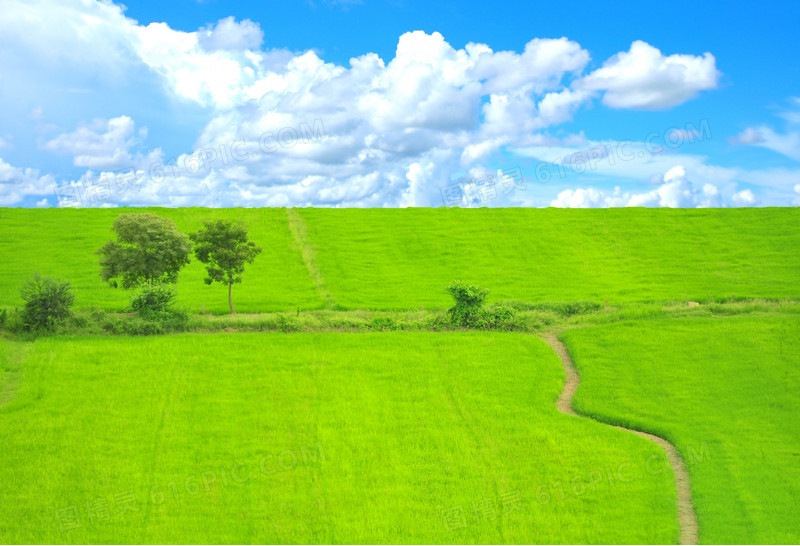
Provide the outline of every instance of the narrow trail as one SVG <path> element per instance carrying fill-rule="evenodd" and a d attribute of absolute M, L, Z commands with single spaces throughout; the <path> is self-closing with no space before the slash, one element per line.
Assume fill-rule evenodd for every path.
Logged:
<path fill-rule="evenodd" d="M 334 299 L 324 284 L 321 273 L 314 260 L 314 252 L 309 241 L 306 226 L 296 209 L 292 208 L 287 208 L 288 227 L 301 253 L 302 258 L 311 279 L 314 283 L 316 290 L 321 299 L 325 302 L 326 308 L 331 309 L 334 305 Z"/>
<path fill-rule="evenodd" d="M 679 543 L 683 545 L 693 545 L 698 543 L 698 527 L 696 515 L 691 498 L 691 490 L 689 476 L 685 462 L 675 446 L 663 438 L 644 432 L 615 425 L 611 425 L 592 419 L 597 422 L 647 438 L 658 445 L 665 451 L 676 481 L 678 518 L 680 530 Z M 580 377 L 566 347 L 554 333 L 546 333 L 541 337 L 551 347 L 561 360 L 566 376 L 564 388 L 556 404 L 558 410 L 565 414 L 591 419 L 576 413 L 572 406 L 572 401 L 580 382 Z"/>
<path fill-rule="evenodd" d="M 147 492 L 146 496 L 142 527 L 142 537 L 138 542 L 142 544 L 146 543 L 146 539 L 154 502 L 152 494 L 154 483 L 154 478 L 156 469 L 160 446 L 163 440 L 165 425 L 175 400 L 178 389 L 177 387 L 178 367 L 176 363 L 170 375 L 169 384 L 166 390 L 163 403 L 156 428 L 153 437 L 153 446 L 150 464 L 147 476 Z"/>
<path fill-rule="evenodd" d="M 29 352 L 32 344 L 28 343 L 23 344 L 7 342 L 8 347 L 0 347 L 0 350 L 4 351 L 4 355 L 0 355 L 1 363 L 5 369 L 5 374 L 0 369 L 0 408 L 11 402 L 15 397 L 19 388 L 22 378 L 22 363 Z"/>

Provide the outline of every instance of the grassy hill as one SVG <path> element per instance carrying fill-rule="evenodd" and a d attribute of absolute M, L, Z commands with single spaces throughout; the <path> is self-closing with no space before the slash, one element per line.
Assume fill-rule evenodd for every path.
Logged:
<path fill-rule="evenodd" d="M 117 335 L 127 330 L 87 322 L 82 334 L 32 338 L 1 331 L 0 355 L 0 543 L 162 543 L 673 543 L 679 538 L 674 477 L 661 449 L 647 439 L 607 426 L 614 423 L 653 432 L 671 441 L 687 461 L 701 542 L 797 542 L 798 472 L 798 315 L 800 292 L 800 211 L 796 209 L 620 210 L 460 209 L 218 209 L 32 210 L 0 208 L 0 309 L 20 305 L 18 288 L 35 272 L 72 281 L 80 308 L 125 311 L 129 294 L 101 283 L 95 250 L 111 237 L 112 220 L 122 212 L 153 212 L 172 219 L 184 233 L 200 228 L 202 218 L 243 219 L 263 251 L 233 291 L 238 311 L 256 316 L 191 316 L 193 334 L 141 337 Z M 457 278 L 492 289 L 490 301 L 518 301 L 526 333 L 438 331 L 439 311 L 451 305 L 443 288 Z M 179 275 L 179 304 L 189 310 L 226 314 L 227 289 L 203 284 L 203 266 L 195 260 Z M 554 404 L 565 378 L 556 354 L 532 333 L 559 328 L 583 378 L 573 404 L 581 416 L 559 414 Z M 78 319 L 96 315 L 113 326 L 139 317 L 83 311 Z M 739 298 L 792 300 L 721 303 L 690 307 L 684 301 L 718 302 Z M 362 333 L 408 323 L 414 331 Z M 295 333 L 228 333 L 251 327 Z M 546 305 L 586 300 L 613 305 Z M 573 315 L 567 308 L 594 310 Z"/>
<path fill-rule="evenodd" d="M 202 218 L 242 218 L 251 228 L 251 237 L 266 249 L 246 273 L 244 283 L 233 288 L 238 312 L 259 312 L 332 307 L 350 309 L 393 309 L 444 308 L 450 303 L 443 289 L 452 279 L 463 279 L 493 289 L 489 300 L 649 302 L 722 299 L 738 297 L 800 297 L 800 209 L 730 209 L 674 210 L 657 209 L 591 210 L 514 209 L 293 209 L 294 225 L 285 209 L 189 209 L 61 210 L 0 209 L 0 305 L 19 305 L 18 288 L 33 272 L 70 279 L 76 289 L 78 306 L 123 310 L 127 303 L 127 295 L 100 282 L 95 251 L 113 235 L 109 228 L 119 212 L 153 212 L 172 219 L 183 232 L 198 229 Z M 196 260 L 180 273 L 179 302 L 194 311 L 227 312 L 225 288 L 203 285 L 203 268 Z"/>

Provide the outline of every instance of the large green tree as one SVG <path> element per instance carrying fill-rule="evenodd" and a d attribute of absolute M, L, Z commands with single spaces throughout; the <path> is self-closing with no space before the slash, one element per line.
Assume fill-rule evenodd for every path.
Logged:
<path fill-rule="evenodd" d="M 205 283 L 210 284 L 215 281 L 228 285 L 228 290 L 230 312 L 236 315 L 232 301 L 232 284 L 242 282 L 242 275 L 245 270 L 245 264 L 252 262 L 262 249 L 248 239 L 248 232 L 244 223 L 225 220 L 208 221 L 204 220 L 204 227 L 189 235 L 195 246 L 195 254 L 198 260 L 207 265 L 206 269 L 208 274 Z"/>
<path fill-rule="evenodd" d="M 151 285 L 159 283 L 176 283 L 180 268 L 189 263 L 191 244 L 187 235 L 178 231 L 171 220 L 149 213 L 128 213 L 119 215 L 114 221 L 112 229 L 117 235 L 117 241 L 107 241 L 97 252 L 100 256 L 100 276 L 112 286 L 116 287 L 120 283 L 125 290 L 144 284 Z"/>

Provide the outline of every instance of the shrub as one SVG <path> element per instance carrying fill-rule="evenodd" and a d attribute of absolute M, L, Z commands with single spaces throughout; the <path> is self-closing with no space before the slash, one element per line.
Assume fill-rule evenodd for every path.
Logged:
<path fill-rule="evenodd" d="M 377 330 L 398 330 L 398 325 L 393 318 L 389 317 L 376 317 L 372 319 L 370 324 L 372 329 Z"/>
<path fill-rule="evenodd" d="M 6 309 L 1 309 L 0 312 L 0 327 L 6 326 L 5 325 L 8 315 Z"/>
<path fill-rule="evenodd" d="M 175 293 L 173 289 L 166 285 L 162 284 L 145 284 L 131 297 L 131 308 L 138 313 L 139 316 L 146 319 L 156 319 L 168 317 L 170 313 L 170 307 L 175 297 Z"/>
<path fill-rule="evenodd" d="M 473 285 L 470 285 L 462 281 L 454 281 L 446 290 L 452 296 L 455 301 L 455 305 L 448 310 L 451 322 L 455 325 L 460 326 L 475 327 L 479 325 L 483 318 L 482 306 L 490 290 Z"/>
<path fill-rule="evenodd" d="M 506 326 L 513 319 L 514 310 L 508 307 L 499 306 L 489 310 L 483 307 L 489 290 L 465 283 L 461 281 L 455 281 L 446 289 L 455 301 L 455 305 L 448 310 L 451 324 L 455 326 L 483 329 L 492 329 Z"/>
<path fill-rule="evenodd" d="M 498 306 L 486 312 L 491 327 L 498 327 L 511 321 L 514 316 L 514 311 L 512 308 L 505 306 Z"/>
<path fill-rule="evenodd" d="M 75 298 L 71 291 L 71 283 L 45 278 L 35 275 L 33 279 L 27 282 L 20 290 L 21 297 L 25 302 L 21 315 L 23 325 L 26 330 L 51 330 L 61 321 L 70 316 L 69 308 L 74 304 Z"/>

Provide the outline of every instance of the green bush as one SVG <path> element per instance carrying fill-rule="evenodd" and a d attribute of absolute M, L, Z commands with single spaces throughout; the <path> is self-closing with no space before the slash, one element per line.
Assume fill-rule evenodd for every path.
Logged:
<path fill-rule="evenodd" d="M 483 304 L 490 290 L 473 285 L 470 285 L 462 281 L 454 281 L 446 290 L 453 298 L 456 304 L 448 310 L 451 322 L 457 326 L 478 327 L 483 320 Z"/>
<path fill-rule="evenodd" d="M 6 309 L 1 309 L 0 312 L 0 327 L 4 327 L 7 319 L 8 314 Z"/>
<path fill-rule="evenodd" d="M 400 328 L 393 318 L 389 317 L 376 317 L 371 320 L 370 325 L 372 329 L 377 330 L 396 330 Z"/>
<path fill-rule="evenodd" d="M 488 329 L 503 328 L 508 326 L 514 314 L 514 310 L 509 307 L 499 306 L 492 309 L 484 309 L 484 302 L 490 290 L 459 281 L 455 281 L 446 289 L 454 299 L 455 305 L 448 310 L 450 321 L 453 326 L 481 329 Z"/>
<path fill-rule="evenodd" d="M 138 313 L 141 318 L 148 319 L 165 319 L 171 316 L 170 309 L 175 297 L 175 291 L 170 287 L 163 284 L 145 284 L 131 297 L 131 308 Z"/>
<path fill-rule="evenodd" d="M 20 290 L 21 296 L 25 303 L 21 312 L 21 316 L 24 329 L 29 330 L 52 330 L 60 322 L 70 316 L 69 308 L 74 304 L 75 298 L 71 291 L 71 283 L 45 278 L 35 275 L 33 279 L 27 282 Z"/>
<path fill-rule="evenodd" d="M 187 330 L 188 318 L 184 313 L 172 311 L 170 311 L 157 316 L 157 320 L 151 319 L 145 319 L 139 316 L 127 316 L 123 315 L 109 314 L 101 319 L 99 325 L 102 331 L 109 334 L 118 335 L 157 335 L 175 332 L 182 332 Z"/>

